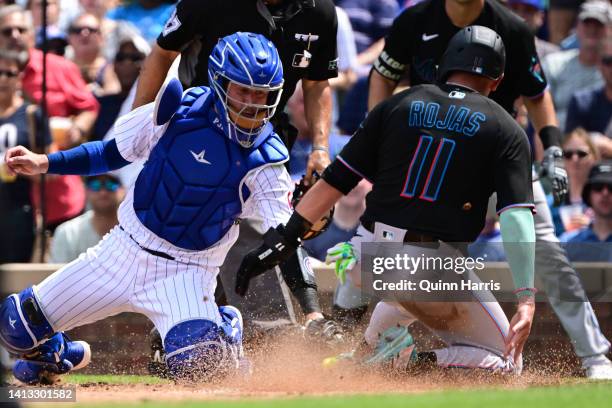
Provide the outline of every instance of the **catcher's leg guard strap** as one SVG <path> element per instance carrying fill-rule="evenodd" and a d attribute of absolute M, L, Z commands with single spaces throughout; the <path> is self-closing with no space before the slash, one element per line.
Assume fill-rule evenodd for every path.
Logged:
<path fill-rule="evenodd" d="M 298 247 L 294 254 L 284 263 L 280 265 L 282 276 L 292 293 L 296 298 L 305 314 L 316 312 L 321 312 L 314 273 L 310 264 L 310 261 L 306 252 L 302 247 Z"/>
<path fill-rule="evenodd" d="M 17 294 L 13 294 L 6 298 L 0 305 L 0 344 L 6 348 L 9 352 L 17 354 L 22 354 L 35 348 L 54 333 L 53 329 L 43 313 L 34 295 L 32 287 L 30 287 Z"/>

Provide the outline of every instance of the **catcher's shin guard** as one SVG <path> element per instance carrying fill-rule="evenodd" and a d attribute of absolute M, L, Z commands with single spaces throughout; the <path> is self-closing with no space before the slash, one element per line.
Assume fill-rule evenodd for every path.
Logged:
<path fill-rule="evenodd" d="M 44 315 L 34 295 L 33 288 L 29 287 L 18 294 L 13 294 L 6 298 L 0 305 L 0 345 L 6 348 L 9 352 L 17 355 L 21 355 L 34 349 L 42 343 L 54 333 L 54 331 Z"/>
<path fill-rule="evenodd" d="M 238 370 L 244 367 L 242 343 L 243 322 L 242 317 L 238 309 L 232 306 L 223 306 L 219 308 L 222 320 L 221 325 L 205 319 L 195 319 L 182 322 L 172 327 L 166 335 L 164 342 L 164 348 L 166 352 L 166 362 L 170 376 L 174 379 L 192 381 L 208 381 Z"/>
<path fill-rule="evenodd" d="M 71 341 L 63 332 L 57 333 L 30 353 L 17 360 L 13 368 L 13 374 L 15 378 L 21 382 L 29 385 L 46 384 L 46 385 L 55 383 L 60 375 L 83 368 L 88 365 L 91 359 L 91 352 L 89 344 L 83 341 Z"/>

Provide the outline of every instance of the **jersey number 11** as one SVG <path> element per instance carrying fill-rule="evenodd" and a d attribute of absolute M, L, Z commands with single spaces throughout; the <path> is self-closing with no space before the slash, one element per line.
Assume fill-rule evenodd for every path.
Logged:
<path fill-rule="evenodd" d="M 449 139 L 443 138 L 437 141 L 437 147 L 432 159 L 430 152 L 434 143 L 433 137 L 428 135 L 422 135 L 419 140 L 418 144 L 410 164 L 404 185 L 403 191 L 400 195 L 407 198 L 414 198 L 416 190 L 427 162 L 430 163 L 423 189 L 418 197 L 420 199 L 432 202 L 437 200 L 442 183 L 455 148 L 455 141 Z"/>

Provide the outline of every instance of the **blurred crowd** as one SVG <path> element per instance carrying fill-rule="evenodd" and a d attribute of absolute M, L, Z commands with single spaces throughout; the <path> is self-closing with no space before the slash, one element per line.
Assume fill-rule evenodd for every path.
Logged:
<path fill-rule="evenodd" d="M 23 145 L 38 152 L 69 148 L 87 140 L 105 139 L 117 117 L 131 109 L 135 84 L 142 64 L 156 39 L 174 10 L 174 0 L 47 0 L 46 29 L 43 33 L 42 0 L 0 0 L 0 157 L 10 146 Z M 563 153 L 570 184 L 570 194 L 567 203 L 553 209 L 556 233 L 564 243 L 612 243 L 612 54 L 612 6 L 605 0 L 507 0 L 506 5 L 527 22 L 537 36 L 536 45 L 554 101 L 559 123 L 565 134 Z M 45 176 L 44 200 L 41 204 L 41 178 L 11 177 L 0 163 L 0 263 L 40 261 L 63 263 L 71 261 L 94 244 L 117 223 L 116 211 L 125 191 L 133 181 L 134 171 L 83 178 L 76 176 Z M 419 0 L 337 0 L 339 76 L 330 82 L 334 90 L 333 129 L 330 135 L 330 153 L 332 157 L 339 152 L 366 115 L 368 78 L 371 66 L 383 49 L 385 36 L 394 19 L 404 8 L 414 6 Z M 291 153 L 291 174 L 296 180 L 303 176 L 311 147 L 309 130 L 304 115 L 303 97 L 299 86 L 286 108 L 300 135 Z M 338 240 L 352 233 L 364 208 L 363 198 L 369 187 L 364 181 L 355 191 L 340 202 L 330 233 L 337 234 Z M 603 244 L 569 250 L 570 259 L 577 261 L 612 261 L 610 246 Z M 48 53 L 46 69 L 48 127 L 40 125 L 38 104 L 42 99 L 43 39 L 45 35 Z M 499 227 L 492 211 L 479 242 L 495 242 L 500 239 Z M 528 133 L 532 133 L 523 107 L 516 101 L 517 119 Z M 36 242 L 44 235 L 50 238 L 47 250 L 39 251 Z M 535 160 L 541 158 L 541 147 L 533 143 Z"/>

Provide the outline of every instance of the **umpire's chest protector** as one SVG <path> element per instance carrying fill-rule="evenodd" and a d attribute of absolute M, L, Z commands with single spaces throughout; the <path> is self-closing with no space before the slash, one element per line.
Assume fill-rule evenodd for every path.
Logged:
<path fill-rule="evenodd" d="M 262 166 L 286 161 L 288 157 L 287 149 L 269 125 L 253 148 L 246 149 L 231 141 L 215 123 L 218 119 L 213 107 L 213 96 L 208 88 L 200 87 L 189 90 L 183 98 L 181 104 L 164 134 L 152 150 L 148 160 L 138 177 L 134 189 L 134 211 L 146 228 L 175 246 L 190 250 L 203 250 L 213 245 L 223 237 L 241 214 L 242 204 L 250 193 L 243 181 L 248 172 Z"/>

